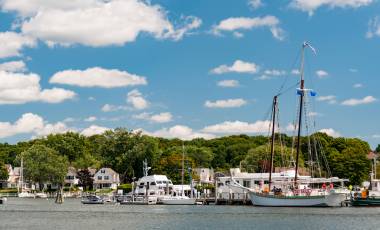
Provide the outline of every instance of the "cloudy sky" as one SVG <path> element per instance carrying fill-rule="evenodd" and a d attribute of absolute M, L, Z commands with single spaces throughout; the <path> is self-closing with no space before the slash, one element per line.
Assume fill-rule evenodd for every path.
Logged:
<path fill-rule="evenodd" d="M 317 55 L 307 49 L 305 67 L 306 87 L 317 92 L 317 97 L 309 98 L 308 113 L 315 121 L 315 130 L 321 130 L 333 136 L 359 137 L 369 142 L 373 147 L 380 142 L 380 74 L 380 0 L 286 0 L 282 1 L 266 0 L 80 0 L 65 1 L 45 0 L 0 0 L 0 141 L 13 143 L 39 136 L 71 130 L 87 135 L 98 133 L 117 127 L 139 130 L 152 135 L 188 139 L 198 137 L 211 138 L 224 135 L 243 133 L 251 135 L 266 134 L 268 130 L 268 113 L 273 97 L 283 85 L 286 92 L 280 99 L 280 118 L 282 131 L 290 134 L 296 111 L 296 84 L 299 79 L 300 52 L 303 41 L 309 41 L 317 51 Z"/>

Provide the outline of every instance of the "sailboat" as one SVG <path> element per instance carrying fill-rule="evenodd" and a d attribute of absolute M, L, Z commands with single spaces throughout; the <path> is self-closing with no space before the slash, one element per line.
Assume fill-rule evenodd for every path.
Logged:
<path fill-rule="evenodd" d="M 21 159 L 20 176 L 18 190 L 18 197 L 21 198 L 35 198 L 34 194 L 33 194 L 29 192 L 24 191 L 24 184 L 23 167 L 23 158 L 21 158 Z"/>
<path fill-rule="evenodd" d="M 196 199 L 192 197 L 192 191 L 191 193 L 191 197 L 186 196 L 184 193 L 184 186 L 183 188 L 184 182 L 184 158 L 185 148 L 183 144 L 182 149 L 182 171 L 181 178 L 182 190 L 181 194 L 177 195 L 172 194 L 168 196 L 166 196 L 161 199 L 161 203 L 167 205 L 193 205 L 196 203 Z"/>
<path fill-rule="evenodd" d="M 295 207 L 322 206 L 341 206 L 342 202 L 347 198 L 345 193 L 336 192 L 334 189 L 329 190 L 325 189 L 312 189 L 305 186 L 301 187 L 299 183 L 298 175 L 302 125 L 302 116 L 304 112 L 304 107 L 305 94 L 311 90 L 305 89 L 304 70 L 304 57 L 305 49 L 309 48 L 315 53 L 315 49 L 308 43 L 304 42 L 302 46 L 302 55 L 300 76 L 301 74 L 300 86 L 297 92 L 300 97 L 297 131 L 298 130 L 296 151 L 295 168 L 294 181 L 288 181 L 283 183 L 280 189 L 273 187 L 272 191 L 272 173 L 274 170 L 274 147 L 275 133 L 276 115 L 278 103 L 278 95 L 274 97 L 272 111 L 272 127 L 271 150 L 269 178 L 269 190 L 260 192 L 252 191 L 248 191 L 253 204 L 258 206 Z"/>

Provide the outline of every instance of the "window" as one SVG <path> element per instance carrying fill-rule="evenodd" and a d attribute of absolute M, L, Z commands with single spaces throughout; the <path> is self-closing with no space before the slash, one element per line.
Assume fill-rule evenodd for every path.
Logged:
<path fill-rule="evenodd" d="M 105 169 L 102 169 L 101 172 L 103 175 L 105 173 Z"/>
<path fill-rule="evenodd" d="M 98 180 L 102 180 L 102 176 L 98 176 Z"/>
<path fill-rule="evenodd" d="M 109 180 L 109 176 L 104 176 L 104 180 Z"/>
<path fill-rule="evenodd" d="M 251 187 L 251 182 L 246 180 L 243 181 L 243 186 L 249 188 Z"/>
<path fill-rule="evenodd" d="M 231 182 L 227 180 L 225 183 L 227 185 L 231 184 L 229 183 Z"/>
<path fill-rule="evenodd" d="M 155 182 L 151 182 L 150 185 L 156 185 L 156 183 Z"/>

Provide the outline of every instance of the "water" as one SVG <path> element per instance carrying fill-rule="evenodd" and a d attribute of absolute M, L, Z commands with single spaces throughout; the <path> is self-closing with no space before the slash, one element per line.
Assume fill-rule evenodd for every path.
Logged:
<path fill-rule="evenodd" d="M 10 198 L 5 205 L 0 205 L 0 229 L 11 230 L 15 229 L 42 230 L 78 229 L 83 230 L 89 229 L 93 230 L 130 229 L 268 229 L 272 230 L 285 229 L 301 229 L 305 230 L 312 229 L 380 229 L 380 208 L 272 208 L 248 206 L 169 206 L 157 205 L 149 206 L 107 205 L 82 205 L 79 199 L 67 199 L 63 205 L 56 205 L 53 200 Z"/>

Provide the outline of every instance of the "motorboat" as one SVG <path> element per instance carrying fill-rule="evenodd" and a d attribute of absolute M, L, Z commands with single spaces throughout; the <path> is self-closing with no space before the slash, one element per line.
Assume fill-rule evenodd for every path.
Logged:
<path fill-rule="evenodd" d="M 161 203 L 165 205 L 192 205 L 196 204 L 196 200 L 195 198 L 191 198 L 184 195 L 180 195 L 182 196 L 166 196 L 162 198 L 161 199 Z"/>
<path fill-rule="evenodd" d="M 42 192 L 38 192 L 40 193 L 35 193 L 35 198 L 44 198 L 44 199 L 48 198 L 47 194 Z"/>
<path fill-rule="evenodd" d="M 100 197 L 95 195 L 90 195 L 83 197 L 81 201 L 82 204 L 104 204 L 104 200 Z"/>

